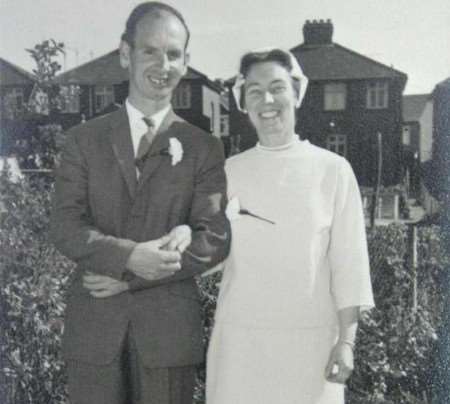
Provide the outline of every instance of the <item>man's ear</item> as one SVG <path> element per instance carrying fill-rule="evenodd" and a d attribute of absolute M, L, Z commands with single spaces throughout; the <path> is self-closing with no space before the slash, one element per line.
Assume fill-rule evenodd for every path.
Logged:
<path fill-rule="evenodd" d="M 130 63 L 130 56 L 131 48 L 127 41 L 121 40 L 119 48 L 120 64 L 122 68 L 126 69 L 129 67 Z"/>
<path fill-rule="evenodd" d="M 187 72 L 188 67 L 190 60 L 190 54 L 187 52 L 185 52 L 184 61 L 184 67 L 183 74 L 184 76 Z"/>

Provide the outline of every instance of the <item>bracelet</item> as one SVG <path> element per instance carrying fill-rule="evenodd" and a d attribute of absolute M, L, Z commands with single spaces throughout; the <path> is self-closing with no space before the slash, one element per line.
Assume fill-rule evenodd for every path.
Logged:
<path fill-rule="evenodd" d="M 354 350 L 355 346 L 356 345 L 352 342 L 348 340 L 339 340 L 338 339 L 337 344 L 342 343 L 340 344 L 345 344 L 351 347 L 352 350 Z"/>

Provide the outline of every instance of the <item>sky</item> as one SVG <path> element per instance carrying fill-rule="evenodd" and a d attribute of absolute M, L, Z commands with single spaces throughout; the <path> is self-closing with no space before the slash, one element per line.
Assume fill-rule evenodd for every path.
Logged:
<path fill-rule="evenodd" d="M 303 42 L 302 27 L 307 19 L 331 19 L 334 26 L 333 41 L 387 65 L 391 66 L 409 75 L 405 94 L 430 93 L 437 83 L 450 76 L 450 8 L 448 0 L 243 0 L 165 0 L 183 14 L 191 30 L 192 39 L 189 49 L 191 56 L 191 66 L 213 79 L 218 78 L 227 79 L 235 74 L 241 56 L 247 51 L 269 46 L 293 47 Z M 127 17 L 132 9 L 141 0 L 0 0 L 0 56 L 30 72 L 35 65 L 25 50 L 46 39 L 52 38 L 66 44 L 66 58 L 60 62 L 67 70 L 109 52 L 117 47 Z"/>

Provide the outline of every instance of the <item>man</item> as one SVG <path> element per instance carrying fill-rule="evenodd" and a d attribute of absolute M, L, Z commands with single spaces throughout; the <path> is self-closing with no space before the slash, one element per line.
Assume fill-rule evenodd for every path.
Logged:
<path fill-rule="evenodd" d="M 226 194 L 223 151 L 219 141 L 177 117 L 169 106 L 173 91 L 187 70 L 189 30 L 182 16 L 170 6 L 156 2 L 147 2 L 136 7 L 129 17 L 120 45 L 120 62 L 129 72 L 129 94 L 125 107 L 108 115 L 88 122 L 70 131 L 56 180 L 51 229 L 53 241 L 61 252 L 77 263 L 76 276 L 69 292 L 63 342 L 63 353 L 67 362 L 69 395 L 73 404 L 107 404 L 126 403 L 165 404 L 191 404 L 196 365 L 203 360 L 202 333 L 199 297 L 193 277 L 225 259 L 229 249 L 230 232 L 224 209 Z"/>

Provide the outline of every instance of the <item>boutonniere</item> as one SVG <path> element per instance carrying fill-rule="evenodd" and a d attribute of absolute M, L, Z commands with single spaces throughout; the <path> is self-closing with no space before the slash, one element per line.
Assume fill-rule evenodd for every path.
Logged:
<path fill-rule="evenodd" d="M 240 205 L 239 199 L 236 197 L 232 197 L 229 201 L 227 205 L 225 213 L 228 219 L 231 221 L 235 219 L 239 218 L 240 215 L 245 215 L 250 216 L 263 221 L 267 222 L 271 224 L 275 224 L 275 222 L 261 216 L 255 214 L 246 209 L 242 208 Z"/>
<path fill-rule="evenodd" d="M 180 162 L 182 160 L 183 156 L 183 150 L 182 143 L 176 138 L 172 137 L 170 138 L 169 139 L 169 147 L 162 150 L 161 150 L 160 154 L 163 155 L 167 155 L 171 156 L 172 160 L 171 161 L 172 166 L 174 166 Z"/>

